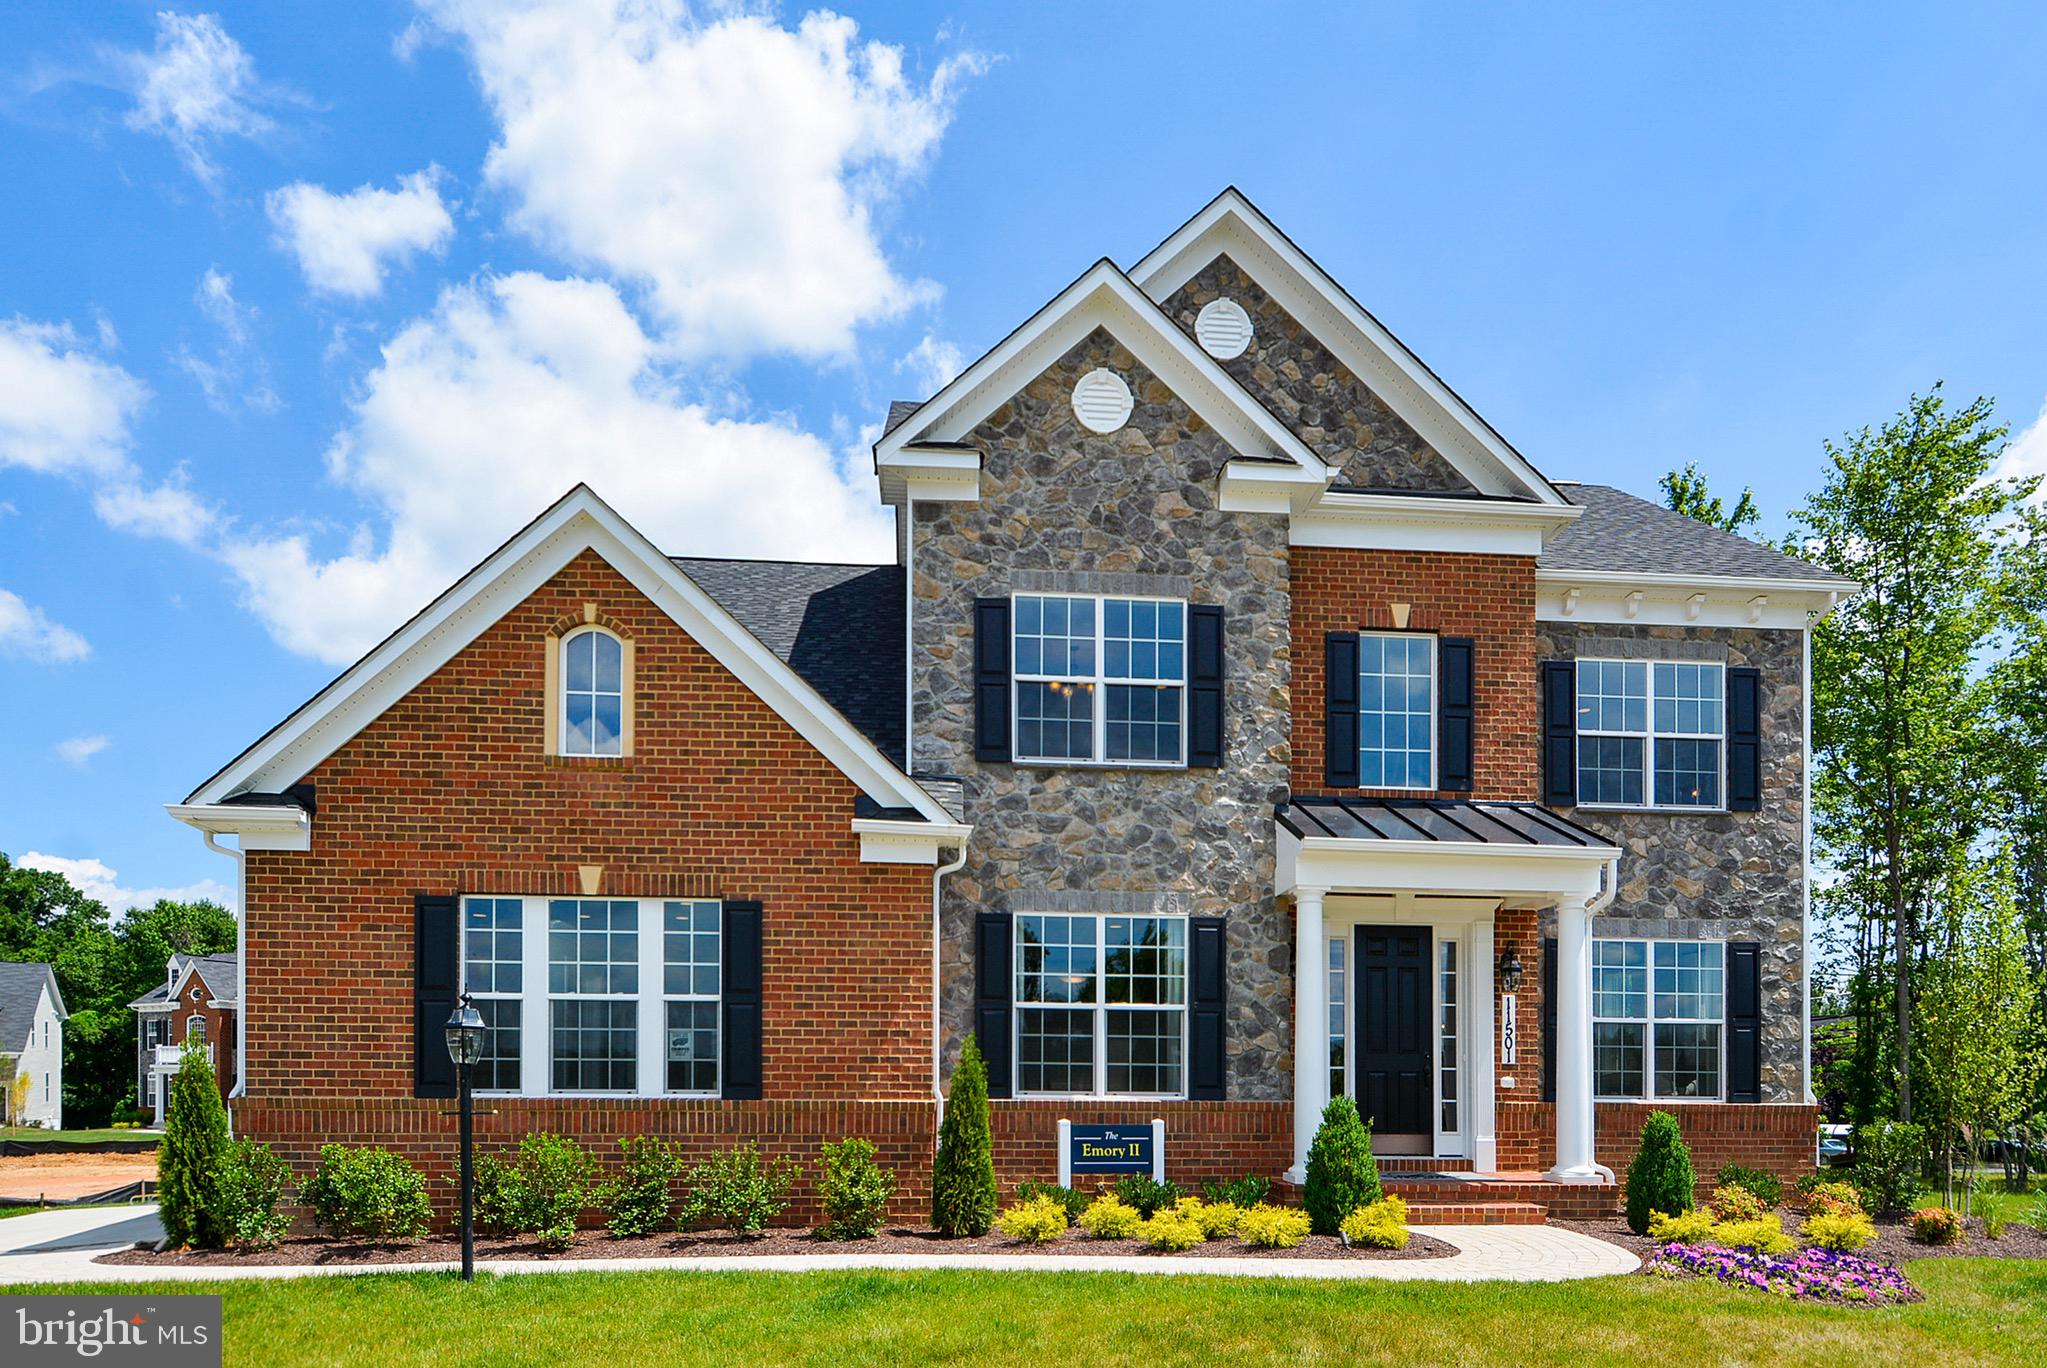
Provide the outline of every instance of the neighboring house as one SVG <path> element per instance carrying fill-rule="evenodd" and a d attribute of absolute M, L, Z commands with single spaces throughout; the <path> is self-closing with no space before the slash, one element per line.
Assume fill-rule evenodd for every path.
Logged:
<path fill-rule="evenodd" d="M 8 1125 L 62 1129 L 63 1118 L 63 1032 L 68 1013 L 50 965 L 41 963 L 0 962 L 0 1115 Z M 18 1109 L 14 1103 L 19 1078 L 28 1079 Z"/>
<path fill-rule="evenodd" d="M 1613 489 L 1548 480 L 1239 194 L 1226 192 L 1128 271 L 1101 260 L 932 398 L 893 406 L 873 452 L 881 499 L 896 512 L 897 563 L 859 567 L 670 557 L 580 485 L 171 812 L 243 850 L 247 1059 L 235 1122 L 304 1160 L 326 1138 L 395 1145 L 440 1170 L 453 1154 L 443 1022 L 465 989 L 493 1028 L 477 1084 L 496 1096 L 486 1135 L 666 1133 L 695 1151 L 760 1134 L 793 1153 L 848 1132 L 873 1138 L 919 1200 L 943 1084 L 970 1029 L 987 1055 L 1003 1179 L 1053 1176 L 1058 1122 L 1164 1123 L 1167 1172 L 1180 1181 L 1298 1173 L 1316 1120 L 1333 1090 L 1357 1096 L 1393 1169 L 1518 1175 L 1490 1192 L 1580 1210 L 1604 1204 L 1651 1108 L 1677 1115 L 1705 1175 L 1733 1157 L 1788 1174 L 1811 1164 L 1814 1117 L 1805 1070 L 1808 624 L 1856 586 Z M 1456 1188 L 1442 1176 L 1408 1181 L 1422 1200 Z"/>
<path fill-rule="evenodd" d="M 137 1015 L 137 1107 L 151 1113 L 153 1125 L 163 1124 L 171 1080 L 181 1064 L 184 1049 L 194 1044 L 206 1049 L 224 1098 L 230 1093 L 237 1079 L 237 1022 L 240 1006 L 240 953 L 195 956 L 173 953 L 167 964 L 164 981 L 129 1005 Z"/>

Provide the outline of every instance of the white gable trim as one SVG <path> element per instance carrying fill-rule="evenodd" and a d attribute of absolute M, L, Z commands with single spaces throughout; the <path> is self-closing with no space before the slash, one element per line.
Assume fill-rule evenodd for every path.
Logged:
<path fill-rule="evenodd" d="M 1311 509 L 1294 514 L 1289 528 L 1292 545 L 1393 550 L 1462 552 L 1536 557 L 1548 537 L 1584 513 L 1579 507 L 1477 499 L 1367 494 L 1330 491 Z"/>
<path fill-rule="evenodd" d="M 1762 577 L 1667 574 L 1564 569 L 1538 566 L 1535 573 L 1537 621 L 1708 627 L 1755 627 L 1803 631 L 1815 617 L 1823 617 L 1861 587 L 1853 581 L 1841 579 L 1818 580 Z"/>
<path fill-rule="evenodd" d="M 1141 260 L 1129 276 L 1152 299 L 1162 303 L 1219 255 L 1226 253 L 1484 494 L 1531 497 L 1547 505 L 1567 502 L 1545 477 L 1416 356 L 1232 186 Z"/>
<path fill-rule="evenodd" d="M 1311 475 L 1318 491 L 1335 473 L 1280 421 L 1256 401 L 1119 270 L 1106 259 L 1095 265 L 874 445 L 875 463 L 887 499 L 907 477 L 933 477 L 943 448 L 953 447 L 944 469 L 950 474 L 963 463 L 956 446 L 987 416 L 1098 327 L 1106 329 L 1231 444 L 1238 457 L 1285 458 L 1297 474 Z"/>
<path fill-rule="evenodd" d="M 587 486 L 579 485 L 422 611 L 191 795 L 185 806 L 213 808 L 231 795 L 246 791 L 277 792 L 298 781 L 586 550 L 595 552 L 673 620 L 878 804 L 913 808 L 928 821 L 952 825 L 953 818 L 781 660 Z"/>

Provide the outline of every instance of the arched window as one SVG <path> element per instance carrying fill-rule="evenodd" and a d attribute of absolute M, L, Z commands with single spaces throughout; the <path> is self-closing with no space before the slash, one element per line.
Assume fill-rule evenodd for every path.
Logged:
<path fill-rule="evenodd" d="M 189 1042 L 203 1044 L 207 1040 L 206 1022 L 203 1016 L 194 1014 L 187 1019 L 187 1038 Z"/>
<path fill-rule="evenodd" d="M 562 641 L 562 698 L 561 753 L 573 756 L 620 756 L 623 752 L 624 681 L 622 642 L 615 636 L 599 627 L 579 630 Z"/>

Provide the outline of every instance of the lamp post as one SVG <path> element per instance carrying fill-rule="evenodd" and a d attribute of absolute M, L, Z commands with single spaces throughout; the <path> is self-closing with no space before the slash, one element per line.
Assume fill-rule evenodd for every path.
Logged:
<path fill-rule="evenodd" d="M 444 1029 L 447 1048 L 457 1070 L 459 1121 L 459 1171 L 462 1263 L 461 1276 L 465 1282 L 473 1280 L 474 1211 L 473 1156 L 473 1110 L 470 1071 L 481 1058 L 485 1041 L 486 1028 L 469 995 L 464 993 Z"/>

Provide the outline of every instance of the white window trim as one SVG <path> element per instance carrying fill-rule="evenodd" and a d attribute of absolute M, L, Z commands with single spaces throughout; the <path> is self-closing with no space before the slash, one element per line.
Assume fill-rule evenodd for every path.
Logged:
<path fill-rule="evenodd" d="M 1585 663 L 1616 664 L 1640 663 L 1645 666 L 1645 730 L 1637 731 L 1576 726 L 1573 755 L 1573 785 L 1579 784 L 1579 748 L 1585 736 L 1641 739 L 1643 743 L 1643 801 L 1636 804 L 1581 801 L 1576 806 L 1596 810 L 1649 812 L 1716 813 L 1728 812 L 1726 662 L 1660 658 L 1631 659 L 1588 655 L 1573 660 L 1573 708 L 1577 711 L 1579 667 Z M 1657 664 L 1693 665 L 1714 669 L 1720 676 L 1721 729 L 1717 732 L 1660 732 L 1655 729 L 1656 669 Z M 1655 802 L 1655 743 L 1657 739 L 1708 740 L 1717 742 L 1719 803 L 1709 805 Z"/>
<path fill-rule="evenodd" d="M 1026 1001 L 1017 996 L 1016 985 L 1021 976 L 1023 945 L 1021 935 L 1012 935 L 1010 1056 L 1014 1081 L 1020 1085 L 1022 1074 L 1022 1014 L 1024 1010 L 1086 1010 L 1092 1014 L 1094 1088 L 1087 1092 L 1028 1091 L 1014 1086 L 1012 1095 L 1018 1099 L 1094 1101 L 1172 1101 L 1188 1099 L 1192 968 L 1191 920 L 1185 915 L 1150 913 L 1041 912 L 1031 909 L 1015 915 L 1091 919 L 1095 922 L 1096 1002 L 1082 1004 Z M 1107 972 L 1106 924 L 1112 918 L 1182 922 L 1183 978 L 1181 1002 L 1174 1004 L 1111 1004 L 1104 1001 Z M 1108 1013 L 1116 1011 L 1177 1011 L 1180 1019 L 1181 1068 L 1182 1088 L 1176 1092 L 1112 1092 L 1107 1089 L 1108 1061 Z"/>
<path fill-rule="evenodd" d="M 1191 606 L 1188 600 L 1163 596 L 1025 591 L 1011 595 L 1010 658 L 1010 752 L 1013 764 L 1036 767 L 1169 770 L 1187 768 L 1192 635 Z M 1176 604 L 1182 608 L 1182 670 L 1178 685 L 1166 680 L 1111 679 L 1106 672 L 1106 601 Z M 1094 671 L 1091 676 L 1020 673 L 1016 670 L 1017 601 L 1026 598 L 1091 600 L 1094 604 Z M 1021 725 L 1020 704 L 1021 686 L 1027 683 L 1086 683 L 1094 689 L 1092 756 L 1087 758 L 1025 756 L 1020 748 Z M 1175 760 L 1107 759 L 1107 691 L 1111 685 L 1141 686 L 1178 687 L 1180 696 L 1179 755 Z"/>
<path fill-rule="evenodd" d="M 1340 1025 L 1345 1055 L 1342 1095 L 1355 1097 L 1357 988 L 1356 935 L 1359 925 L 1425 925 L 1430 937 L 1429 1005 L 1432 1054 L 1429 1134 L 1434 1158 L 1463 1158 L 1471 1154 L 1475 1099 L 1471 1089 L 1478 1085 L 1470 1066 L 1474 1044 L 1469 1026 L 1471 1005 L 1468 988 L 1476 971 L 1472 937 L 1469 925 L 1413 922 L 1375 909 L 1331 920 L 1327 941 L 1345 945 L 1346 997 Z M 1445 1058 L 1441 1027 L 1441 954 L 1443 945 L 1455 946 L 1459 980 L 1459 1030 L 1454 1042 L 1459 1088 L 1457 1127 L 1447 1131 L 1441 1129 L 1442 1074 Z"/>
<path fill-rule="evenodd" d="M 1429 675 L 1428 715 L 1430 723 L 1429 768 L 1428 783 L 1421 785 L 1362 782 L 1363 731 L 1362 672 L 1362 651 L 1360 657 L 1359 703 L 1358 708 L 1359 737 L 1360 789 L 1378 791 L 1423 793 L 1436 791 L 1440 773 L 1441 717 L 1439 694 L 1440 684 L 1440 636 L 1431 632 L 1375 630 L 1361 630 L 1358 634 L 1360 642 L 1368 638 L 1410 640 L 1422 639 L 1428 643 Z"/>
<path fill-rule="evenodd" d="M 632 653 L 625 639 L 606 628 L 596 625 L 583 625 L 563 634 L 555 644 L 555 664 L 556 696 L 552 705 L 555 715 L 556 754 L 566 758 L 615 759 L 630 754 L 628 717 L 630 705 Z M 615 750 L 578 752 L 569 749 L 568 700 L 571 692 L 567 657 L 571 644 L 587 635 L 597 635 L 610 639 L 618 646 L 620 655 L 619 691 L 620 725 Z M 596 697 L 610 695 L 610 691 L 596 690 L 594 676 L 592 690 L 576 690 Z"/>
<path fill-rule="evenodd" d="M 1727 942 L 1669 937 L 1607 936 L 1595 937 L 1595 942 L 1629 942 L 1645 944 L 1646 985 L 1643 1017 L 1600 1016 L 1596 1010 L 1597 992 L 1592 992 L 1593 1024 L 1640 1024 L 1643 1028 L 1643 1089 L 1639 1095 L 1615 1095 L 1595 1092 L 1595 1101 L 1647 1103 L 1702 1103 L 1725 1102 L 1727 1091 L 1727 977 L 1729 962 Z M 1672 1018 L 1665 1022 L 1655 1015 L 1655 949 L 1657 945 L 1712 944 L 1721 946 L 1721 1008 L 1719 1018 Z M 1719 1046 L 1718 1087 L 1714 1095 L 1658 1096 L 1656 1090 L 1655 1026 L 1659 1024 L 1717 1024 L 1720 1028 Z"/>

